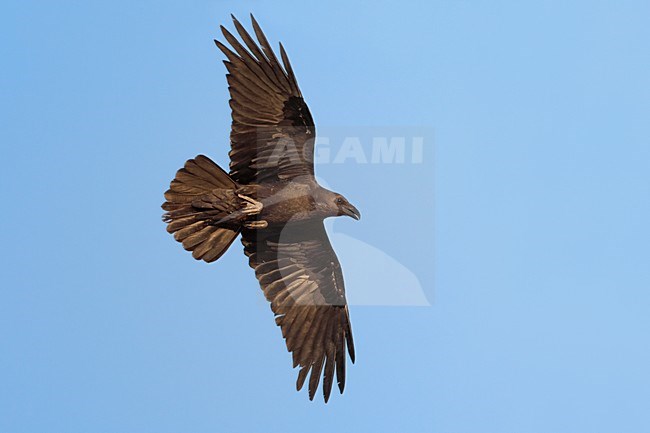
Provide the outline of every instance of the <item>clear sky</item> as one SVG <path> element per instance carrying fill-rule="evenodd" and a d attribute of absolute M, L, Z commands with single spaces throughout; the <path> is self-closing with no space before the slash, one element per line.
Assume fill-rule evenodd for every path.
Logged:
<path fill-rule="evenodd" d="M 195 1 L 4 1 L 0 7 L 0 126 L 2 200 L 0 298 L 0 433 L 181 433 L 280 431 L 505 433 L 650 432 L 650 228 L 650 3 L 643 1 L 514 1 L 450 0 L 419 2 Z M 340 220 L 329 228 L 346 274 L 357 353 L 343 397 L 334 393 L 327 405 L 294 391 L 295 374 L 270 310 L 237 243 L 214 265 L 196 262 L 164 231 L 160 206 L 170 179 L 185 160 L 201 152 L 226 165 L 230 116 L 222 56 L 212 42 L 232 11 L 244 22 L 253 11 L 272 43 L 283 41 L 320 132 L 328 136 L 383 136 L 424 137 L 421 161 L 362 161 L 354 145 L 337 163 L 332 156 L 317 166 L 319 178 L 360 207 L 362 221 Z M 334 138 L 326 147 L 335 155 L 343 146 Z M 360 139 L 362 152 L 369 152 L 368 139 Z"/>

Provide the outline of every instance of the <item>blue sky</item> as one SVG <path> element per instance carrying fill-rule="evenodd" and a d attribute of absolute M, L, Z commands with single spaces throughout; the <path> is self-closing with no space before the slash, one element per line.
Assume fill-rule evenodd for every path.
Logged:
<path fill-rule="evenodd" d="M 648 348 L 650 293 L 650 58 L 647 1 L 532 2 L 453 0 L 426 2 L 228 2 L 184 2 L 4 2 L 0 8 L 1 152 L 3 187 L 0 310 L 0 432 L 119 432 L 324 431 L 531 432 L 647 432 L 650 428 L 650 352 Z M 415 287 L 431 306 L 368 305 L 367 297 L 351 307 L 358 362 L 350 368 L 345 395 L 333 395 L 327 405 L 294 391 L 295 374 L 269 309 L 237 243 L 214 265 L 196 262 L 165 232 L 159 207 L 171 177 L 186 159 L 203 152 L 225 166 L 230 122 L 222 57 L 212 42 L 233 12 L 244 21 L 253 11 L 272 43 L 284 42 L 319 131 L 427 131 L 421 164 L 362 164 L 353 159 L 318 166 L 318 176 L 361 208 L 362 221 L 338 220 L 329 229 L 343 265 L 351 298 L 361 293 L 398 295 Z"/>

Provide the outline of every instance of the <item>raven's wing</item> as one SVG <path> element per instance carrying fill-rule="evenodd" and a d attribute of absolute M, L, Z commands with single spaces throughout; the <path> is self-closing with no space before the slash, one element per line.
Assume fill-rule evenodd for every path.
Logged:
<path fill-rule="evenodd" d="M 230 162 L 230 175 L 240 184 L 271 182 L 283 179 L 314 175 L 313 159 L 315 130 L 314 123 L 308 108 L 303 99 L 287 56 L 281 44 L 280 49 L 283 67 L 276 56 L 258 24 L 251 15 L 253 27 L 260 47 L 233 16 L 234 23 L 244 46 L 227 30 L 221 25 L 222 33 L 232 49 L 215 40 L 218 47 L 224 52 L 228 60 L 224 61 L 228 71 L 227 78 L 231 99 L 232 118 Z"/>
<path fill-rule="evenodd" d="M 270 226 L 265 229 L 243 231 L 242 236 L 245 252 L 276 317 L 276 322 L 281 328 L 288 350 L 292 353 L 294 367 L 300 366 L 297 382 L 297 390 L 301 389 L 310 370 L 309 387 L 309 398 L 313 399 L 322 374 L 323 376 L 323 392 L 326 403 L 330 395 L 335 371 L 340 392 L 345 388 L 346 346 L 350 357 L 354 363 L 354 347 L 340 264 L 330 243 L 322 222 L 290 223 L 282 227 Z"/>

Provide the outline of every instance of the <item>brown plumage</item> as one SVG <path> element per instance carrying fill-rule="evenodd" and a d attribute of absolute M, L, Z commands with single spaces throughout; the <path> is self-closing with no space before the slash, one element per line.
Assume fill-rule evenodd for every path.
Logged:
<path fill-rule="evenodd" d="M 245 252 L 280 327 L 288 349 L 292 354 L 294 367 L 300 367 L 296 384 L 299 391 L 308 377 L 309 399 L 313 398 L 322 376 L 324 400 L 328 401 L 335 376 L 341 394 L 345 383 L 346 349 L 354 363 L 354 348 L 341 268 L 324 229 L 323 219 L 344 214 L 359 220 L 361 214 L 344 197 L 321 187 L 315 179 L 313 161 L 315 130 L 313 119 L 303 98 L 284 48 L 280 45 L 281 64 L 259 26 L 251 14 L 252 24 L 258 44 L 233 16 L 234 24 L 243 44 L 222 26 L 223 35 L 232 48 L 214 41 L 225 55 L 232 113 L 230 173 L 226 173 L 207 157 L 200 155 L 188 161 L 177 173 L 165 195 L 164 216 L 168 231 L 196 258 L 209 262 L 217 260 L 240 233 Z"/>

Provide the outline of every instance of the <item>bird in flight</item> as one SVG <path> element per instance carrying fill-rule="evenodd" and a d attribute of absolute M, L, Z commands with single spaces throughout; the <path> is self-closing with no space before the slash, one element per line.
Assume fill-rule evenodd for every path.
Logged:
<path fill-rule="evenodd" d="M 200 155 L 187 161 L 177 173 L 165 195 L 163 220 L 167 223 L 167 229 L 195 259 L 210 262 L 217 261 L 240 234 L 245 253 L 274 314 L 293 359 L 293 367 L 299 367 L 296 387 L 299 392 L 308 377 L 309 399 L 313 399 L 322 376 L 324 401 L 328 402 L 335 376 L 339 390 L 343 394 L 346 371 L 346 349 L 354 364 L 355 353 L 341 267 L 323 225 L 324 218 L 344 215 L 360 220 L 360 213 L 345 197 L 320 186 L 315 178 L 313 159 L 316 132 L 313 119 L 302 95 L 284 48 L 280 43 L 280 62 L 255 19 L 250 15 L 257 43 L 236 18 L 232 17 L 241 42 L 221 25 L 221 29 L 229 47 L 215 40 L 216 45 L 225 55 L 232 113 L 230 169 L 228 174 L 206 156 Z"/>

